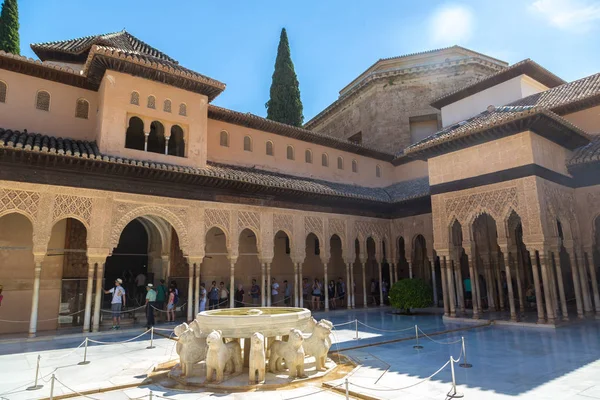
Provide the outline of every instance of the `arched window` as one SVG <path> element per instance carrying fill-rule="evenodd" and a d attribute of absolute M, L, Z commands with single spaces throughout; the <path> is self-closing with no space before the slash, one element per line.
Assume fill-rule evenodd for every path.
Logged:
<path fill-rule="evenodd" d="M 275 155 L 274 154 L 273 142 L 269 141 L 267 141 L 266 144 L 266 155 L 271 156 Z"/>
<path fill-rule="evenodd" d="M 137 105 L 139 106 L 139 93 L 135 91 L 134 90 L 131 94 L 130 100 L 130 104 Z"/>
<path fill-rule="evenodd" d="M 380 165 L 376 165 L 376 177 L 379 177 L 377 178 L 381 177 L 381 169 Z"/>
<path fill-rule="evenodd" d="M 323 153 L 322 156 L 322 166 L 327 167 L 329 166 L 328 159 L 328 155 L 325 153 Z"/>
<path fill-rule="evenodd" d="M 229 147 L 229 135 L 227 131 L 224 130 L 220 132 L 220 146 L 225 147 Z"/>
<path fill-rule="evenodd" d="M 87 100 L 83 99 L 78 99 L 76 104 L 76 108 L 75 117 L 77 118 L 88 119 L 89 111 L 89 103 Z"/>
<path fill-rule="evenodd" d="M 153 109 L 157 108 L 156 107 L 156 100 L 154 96 L 153 95 L 149 95 L 147 99 L 147 107 Z"/>
<path fill-rule="evenodd" d="M 164 102 L 163 109 L 164 113 L 165 112 L 171 113 L 171 101 L 168 99 L 167 98 Z"/>
<path fill-rule="evenodd" d="M 289 160 L 293 160 L 295 159 L 294 152 L 294 148 L 290 145 L 288 145 L 287 148 L 287 159 Z"/>
<path fill-rule="evenodd" d="M 49 111 L 50 103 L 50 94 L 46 91 L 40 90 L 42 91 L 38 91 L 36 98 L 36 107 L 38 110 Z"/>
<path fill-rule="evenodd" d="M 187 107 L 185 103 L 181 103 L 179 106 L 179 115 L 183 116 L 187 116 Z"/>
<path fill-rule="evenodd" d="M 1 81 L 0 82 L 0 103 L 5 103 L 6 101 L 7 90 L 7 86 L 5 82 Z"/>
<path fill-rule="evenodd" d="M 313 160 L 312 153 L 312 151 L 308 149 L 305 152 L 305 162 L 311 164 L 312 164 Z"/>
<path fill-rule="evenodd" d="M 243 144 L 244 146 L 244 151 L 252 152 L 252 140 L 250 136 L 246 136 L 245 135 Z"/>
<path fill-rule="evenodd" d="M 165 129 L 162 123 L 156 121 L 152 121 L 150 129 L 150 133 L 148 137 L 147 147 L 147 151 L 155 153 L 164 154 L 165 152 L 165 134 L 164 136 Z"/>
<path fill-rule="evenodd" d="M 337 168 L 341 170 L 345 169 L 344 168 L 343 162 L 343 158 L 341 156 L 337 158 Z"/>
<path fill-rule="evenodd" d="M 176 156 L 181 157 L 185 157 L 185 146 L 184 133 L 182 128 L 178 125 L 173 125 L 171 129 L 171 135 L 169 139 L 168 146 L 168 155 Z"/>
<path fill-rule="evenodd" d="M 126 133 L 125 147 L 131 149 L 144 150 L 145 139 L 144 130 L 144 122 L 140 118 L 136 117 L 130 117 L 129 124 Z"/>
<path fill-rule="evenodd" d="M 352 160 L 352 172 L 357 173 L 358 171 L 357 161 L 356 160 Z"/>

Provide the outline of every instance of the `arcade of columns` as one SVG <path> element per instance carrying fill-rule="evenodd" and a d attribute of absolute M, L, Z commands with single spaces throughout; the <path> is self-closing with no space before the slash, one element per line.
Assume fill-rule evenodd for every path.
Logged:
<path fill-rule="evenodd" d="M 486 306 L 491 310 L 503 310 L 508 306 L 511 321 L 516 321 L 525 311 L 527 303 L 526 292 L 529 287 L 534 289 L 538 323 L 554 324 L 559 318 L 566 321 L 569 317 L 568 300 L 575 298 L 577 316 L 592 315 L 594 305 L 596 317 L 600 317 L 600 299 L 593 257 L 595 210 L 600 210 L 600 188 L 570 189 L 534 176 L 522 179 L 456 192 L 432 196 L 432 207 L 434 219 L 434 248 L 440 260 L 445 315 L 452 317 L 465 313 L 466 308 L 463 284 L 466 275 L 471 276 L 473 318 L 479 319 Z"/>
<path fill-rule="evenodd" d="M 382 263 L 389 263 L 389 277 L 384 278 L 393 284 L 403 274 L 399 271 L 397 246 L 392 244 L 389 238 L 407 238 L 407 248 L 403 250 L 403 265 L 407 265 L 409 276 L 413 276 L 410 244 L 414 237 L 420 236 L 425 246 L 431 242 L 431 215 L 427 214 L 395 220 L 389 220 L 282 209 L 174 199 L 169 199 L 168 203 L 159 197 L 123 194 L 104 191 L 11 182 L 0 182 L 0 217 L 16 212 L 28 218 L 33 228 L 33 251 L 34 269 L 29 335 L 34 336 L 37 332 L 41 274 L 53 226 L 65 218 L 74 218 L 84 225 L 87 232 L 87 290 L 85 298 L 84 331 L 99 329 L 105 262 L 117 246 L 122 232 L 132 220 L 161 221 L 171 226 L 179 238 L 179 245 L 188 264 L 188 288 L 194 307 L 188 307 L 188 320 L 197 312 L 202 270 L 206 255 L 206 236 L 209 230 L 217 228 L 224 233 L 227 251 L 225 255 L 229 263 L 230 287 L 235 288 L 236 263 L 240 255 L 239 247 L 240 233 L 250 229 L 255 235 L 261 269 L 261 305 L 272 305 L 270 290 L 265 290 L 264 282 L 271 282 L 271 269 L 274 253 L 274 237 L 279 232 L 284 232 L 289 238 L 291 260 L 293 264 L 293 305 L 303 307 L 302 280 L 306 273 L 306 239 L 311 234 L 317 237 L 321 244 L 319 257 L 324 267 L 319 274 L 327 283 L 330 258 L 330 238 L 335 235 L 341 240 L 349 309 L 356 306 L 357 287 L 362 288 L 363 304 L 367 305 L 367 278 L 379 279 L 380 299 L 382 299 Z M 430 247 L 424 249 L 426 267 L 433 272 L 433 257 Z M 367 271 L 367 265 L 376 266 L 377 272 L 373 274 Z M 168 277 L 169 265 L 163 265 L 163 276 Z M 328 293 L 325 289 L 325 310 L 329 305 Z M 163 257 L 163 264 L 168 264 L 168 257 Z M 93 287 L 94 280 L 96 284 L 95 293 Z M 336 277 L 342 273 L 337 270 Z"/>

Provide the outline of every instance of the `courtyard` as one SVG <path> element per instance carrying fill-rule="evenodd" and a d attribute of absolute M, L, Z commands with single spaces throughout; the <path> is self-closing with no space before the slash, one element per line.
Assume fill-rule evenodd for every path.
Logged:
<path fill-rule="evenodd" d="M 449 365 L 427 380 L 453 357 L 460 360 L 455 366 L 456 391 L 471 399 L 552 399 L 559 393 L 562 399 L 581 399 L 600 398 L 600 388 L 597 378 L 600 367 L 600 321 L 589 319 L 573 322 L 561 328 L 529 328 L 467 323 L 443 322 L 440 314 L 397 315 L 388 307 L 359 310 L 331 311 L 326 316 L 336 325 L 330 357 L 335 360 L 338 351 L 357 365 L 347 377 L 350 398 L 398 399 L 445 399 L 452 388 L 451 370 Z M 161 379 L 145 380 L 157 364 L 176 359 L 174 342 L 168 338 L 171 326 L 163 324 L 158 325 L 151 350 L 149 333 L 130 340 L 143 333 L 143 329 L 127 329 L 120 332 L 101 332 L 89 335 L 90 341 L 86 356 L 87 365 L 78 365 L 84 358 L 84 336 L 80 334 L 31 339 L 6 339 L 0 342 L 0 399 L 32 399 L 49 398 L 52 373 L 56 378 L 53 390 L 54 396 L 73 395 L 78 399 L 128 399 L 149 398 L 151 391 L 153 398 L 192 399 L 216 397 L 229 399 L 242 398 L 293 399 L 317 395 L 321 398 L 344 398 L 345 378 L 318 381 L 271 392 L 230 393 L 180 390 L 163 386 Z M 37 390 L 26 390 L 33 385 L 38 356 L 40 356 L 39 384 L 44 386 Z M 468 361 L 473 368 L 462 368 L 457 365 L 464 362 L 461 338 L 464 338 Z M 420 350 L 415 349 L 415 325 L 418 325 Z M 315 313 L 316 318 L 324 317 L 324 313 Z M 357 322 L 359 340 L 355 339 Z"/>

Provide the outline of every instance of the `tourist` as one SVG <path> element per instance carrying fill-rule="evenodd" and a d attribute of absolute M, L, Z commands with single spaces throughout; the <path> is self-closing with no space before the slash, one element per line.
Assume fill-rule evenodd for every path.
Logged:
<path fill-rule="evenodd" d="M 330 309 L 335 309 L 336 307 L 335 288 L 335 282 L 334 280 L 330 280 L 327 287 L 329 301 L 329 305 Z"/>
<path fill-rule="evenodd" d="M 261 295 L 260 286 L 256 284 L 256 279 L 252 279 L 251 293 L 252 305 L 256 305 L 260 304 L 260 293 Z"/>
<path fill-rule="evenodd" d="M 383 279 L 382 284 L 382 293 L 383 299 L 379 302 L 387 305 L 389 296 L 388 295 L 389 289 L 389 285 L 387 281 Z"/>
<path fill-rule="evenodd" d="M 126 298 L 125 291 L 122 286 L 123 280 L 119 278 L 115 280 L 115 286 L 109 290 L 104 290 L 105 294 L 112 293 L 111 306 L 113 325 L 111 329 L 116 330 L 120 329 L 121 311 L 123 306 L 124 308 L 126 303 Z"/>
<path fill-rule="evenodd" d="M 169 292 L 167 306 L 167 322 L 173 322 L 175 319 L 175 313 L 174 308 L 175 310 L 175 305 L 174 301 L 175 295 L 173 288 L 168 288 Z"/>
<path fill-rule="evenodd" d="M 288 280 L 284 280 L 284 303 L 286 306 L 290 306 L 291 304 L 291 288 L 288 284 Z"/>
<path fill-rule="evenodd" d="M 200 293 L 199 310 L 200 312 L 205 311 L 206 307 L 207 295 L 207 291 L 205 287 L 205 283 L 203 281 L 201 284 Z"/>
<path fill-rule="evenodd" d="M 244 295 L 245 293 L 243 289 L 243 285 L 240 283 L 238 285 L 234 295 L 235 306 L 236 308 L 243 307 L 243 303 Z"/>
<path fill-rule="evenodd" d="M 310 297 L 309 297 L 311 290 L 311 286 L 307 278 L 304 278 L 303 281 L 302 291 L 303 299 L 303 304 L 306 308 L 310 308 Z"/>
<path fill-rule="evenodd" d="M 275 305 L 277 302 L 277 300 L 276 300 L 279 293 L 279 285 L 275 278 L 273 276 L 271 286 L 271 293 L 272 297 L 271 301 L 271 305 Z"/>
<path fill-rule="evenodd" d="M 219 308 L 226 308 L 228 303 L 229 293 L 228 289 L 225 287 L 224 282 L 220 282 L 220 289 L 219 304 Z"/>
<path fill-rule="evenodd" d="M 150 329 L 155 324 L 154 315 L 154 310 L 157 293 L 154 289 L 153 283 L 148 283 L 146 287 L 147 293 L 145 299 L 146 310 L 147 322 L 147 329 Z"/>
<path fill-rule="evenodd" d="M 373 305 L 377 305 L 378 304 L 377 300 L 378 294 L 378 286 L 376 281 L 374 280 L 376 279 L 372 279 L 370 287 L 371 296 Z"/>
<path fill-rule="evenodd" d="M 504 301 L 504 304 L 508 304 L 508 285 L 507 281 L 506 272 L 505 271 L 501 271 L 501 279 L 502 293 Z"/>
<path fill-rule="evenodd" d="M 528 304 L 529 307 L 534 307 L 536 302 L 535 290 L 534 289 L 533 285 L 529 285 L 529 286 L 526 291 L 526 300 Z"/>
<path fill-rule="evenodd" d="M 164 311 L 165 305 L 165 300 L 167 300 L 168 291 L 164 279 L 160 279 L 160 284 L 157 286 L 156 291 L 156 304 L 155 306 L 157 310 Z"/>
<path fill-rule="evenodd" d="M 212 285 L 208 295 L 209 299 L 209 309 L 212 310 L 218 308 L 219 296 L 219 290 L 216 286 L 216 281 L 212 281 Z"/>
<path fill-rule="evenodd" d="M 312 287 L 312 306 L 314 311 L 319 311 L 320 305 L 320 301 L 322 290 L 322 288 L 318 278 L 315 278 Z"/>
<path fill-rule="evenodd" d="M 340 305 L 342 307 L 344 306 L 346 289 L 345 288 L 345 284 L 343 281 L 342 277 L 339 277 L 338 280 L 336 287 L 337 295 L 337 299 L 339 299 Z"/>
<path fill-rule="evenodd" d="M 467 307 L 472 306 L 472 287 L 470 277 L 467 273 L 467 277 L 463 280 L 463 284 L 465 293 L 465 306 Z"/>
<path fill-rule="evenodd" d="M 146 276 L 141 272 L 136 276 L 135 280 L 136 290 L 136 298 L 138 302 L 138 303 L 142 303 L 144 296 L 145 298 L 145 294 Z"/>

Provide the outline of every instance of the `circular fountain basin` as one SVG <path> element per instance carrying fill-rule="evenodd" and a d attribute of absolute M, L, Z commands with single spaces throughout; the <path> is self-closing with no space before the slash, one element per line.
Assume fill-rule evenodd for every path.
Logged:
<path fill-rule="evenodd" d="M 310 310 L 304 308 L 284 307 L 258 307 L 252 308 L 219 309 L 200 312 L 196 317 L 196 322 L 202 331 L 209 333 L 213 330 L 222 330 L 222 337 L 233 338 L 250 338 L 254 332 L 261 332 L 265 337 L 270 337 L 288 335 L 291 329 L 296 329 L 305 330 L 311 315 Z"/>

